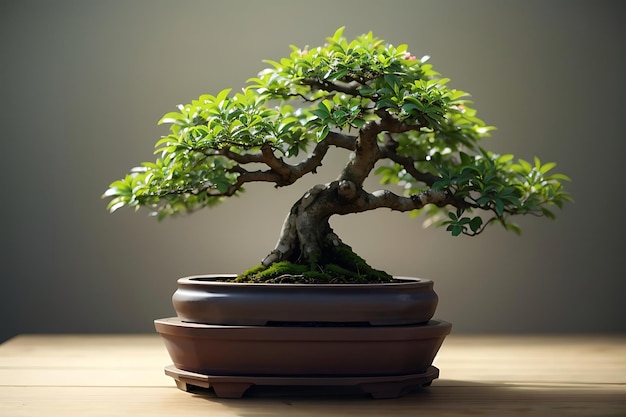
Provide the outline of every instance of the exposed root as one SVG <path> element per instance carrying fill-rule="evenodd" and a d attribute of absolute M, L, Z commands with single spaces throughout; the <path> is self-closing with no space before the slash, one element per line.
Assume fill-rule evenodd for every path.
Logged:
<path fill-rule="evenodd" d="M 342 243 L 332 232 L 328 237 L 332 247 L 327 247 L 326 256 L 321 262 L 314 264 L 305 264 L 287 261 L 279 261 L 267 266 L 262 264 L 243 273 L 236 278 L 236 282 L 279 283 L 314 283 L 318 284 L 339 283 L 375 283 L 392 281 L 393 277 L 386 272 L 374 269 L 369 265 L 348 246 Z"/>

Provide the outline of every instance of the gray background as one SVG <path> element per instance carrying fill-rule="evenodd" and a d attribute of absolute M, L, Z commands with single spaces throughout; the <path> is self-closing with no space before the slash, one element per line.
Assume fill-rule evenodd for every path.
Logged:
<path fill-rule="evenodd" d="M 396 274 L 433 279 L 441 302 L 436 316 L 454 322 L 454 332 L 625 332 L 623 259 L 625 242 L 623 177 L 625 88 L 624 3 L 601 1 L 324 1 L 20 1 L 0 2 L 0 44 L 2 211 L 1 309 L 0 340 L 24 332 L 153 332 L 152 319 L 174 315 L 170 302 L 177 277 L 193 274 L 236 272 L 256 264 L 273 246 L 286 211 L 313 181 L 324 182 L 334 178 L 346 155 L 339 153 L 317 176 L 292 187 L 276 190 L 265 184 L 251 185 L 244 196 L 192 216 L 160 222 L 127 209 L 110 216 L 100 196 L 107 186 L 141 161 L 152 159 L 153 144 L 167 129 L 155 122 L 176 105 L 229 86 L 237 89 L 264 67 L 262 59 L 277 59 L 289 53 L 289 44 L 318 46 L 342 24 L 349 38 L 370 30 L 393 44 L 408 43 L 414 55 L 430 54 L 434 67 L 452 80 L 450 86 L 471 92 L 480 116 L 500 129 L 484 145 L 495 151 L 559 162 L 559 169 L 573 178 L 569 190 L 577 201 L 561 213 L 556 223 L 545 219 L 521 219 L 524 234 L 521 238 L 495 227 L 477 238 L 453 238 L 441 229 L 423 229 L 420 221 L 405 214 L 382 211 L 333 219 L 335 230 L 374 266 Z"/>

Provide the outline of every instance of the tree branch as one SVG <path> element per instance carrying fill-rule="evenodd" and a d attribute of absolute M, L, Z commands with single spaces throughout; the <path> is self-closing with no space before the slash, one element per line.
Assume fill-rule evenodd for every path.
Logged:
<path fill-rule="evenodd" d="M 416 161 L 412 158 L 400 155 L 396 151 L 398 144 L 390 135 L 387 135 L 383 144 L 381 145 L 380 150 L 381 159 L 386 158 L 402 166 L 412 177 L 428 186 L 432 186 L 436 182 L 441 179 L 439 176 L 418 170 L 415 166 Z"/>
<path fill-rule="evenodd" d="M 227 158 L 240 164 L 259 163 L 264 163 L 263 158 L 264 158 L 262 153 L 251 153 L 241 154 L 234 152 L 227 148 L 223 148 L 214 154 L 208 154 L 208 156 L 223 156 Z"/>
<path fill-rule="evenodd" d="M 261 152 L 257 153 L 238 154 L 226 148 L 220 150 L 214 154 L 207 154 L 207 156 L 222 156 L 240 164 L 230 168 L 232 172 L 239 174 L 236 183 L 230 186 L 226 192 L 221 192 L 207 187 L 200 191 L 205 191 L 212 196 L 231 196 L 247 182 L 273 182 L 278 187 L 290 185 L 308 173 L 315 173 L 317 168 L 322 165 L 322 161 L 331 145 L 340 148 L 355 151 L 357 138 L 358 137 L 337 132 L 329 132 L 326 138 L 317 143 L 310 153 L 309 157 L 294 165 L 286 163 L 283 159 L 276 156 L 269 143 L 264 144 L 261 148 Z M 269 170 L 249 171 L 240 166 L 251 163 L 261 163 L 268 166 Z"/>
<path fill-rule="evenodd" d="M 402 133 L 410 131 L 419 131 L 423 127 L 427 126 L 426 120 L 420 120 L 418 124 L 411 124 L 403 122 L 399 120 L 394 116 L 388 112 L 384 109 L 379 109 L 374 112 L 380 117 L 380 131 L 386 131 L 390 133 Z"/>
<path fill-rule="evenodd" d="M 459 202 L 451 195 L 445 191 L 441 191 L 427 190 L 415 195 L 408 197 L 400 196 L 388 190 L 381 190 L 371 193 L 364 193 L 355 203 L 360 211 L 367 211 L 379 208 L 388 208 L 395 211 L 403 212 L 420 209 L 429 204 L 433 204 L 439 207 L 447 205 L 457 205 Z"/>
<path fill-rule="evenodd" d="M 357 88 L 360 84 L 354 83 L 330 82 L 328 81 L 310 78 L 302 79 L 302 84 L 310 86 L 313 89 L 319 89 L 327 91 L 334 91 L 347 94 L 354 96 L 360 95 Z"/>
<path fill-rule="evenodd" d="M 247 183 L 252 182 L 268 182 L 277 184 L 281 181 L 281 177 L 275 172 L 271 170 L 263 171 L 248 171 L 240 166 L 236 166 L 231 169 L 231 171 L 241 174 L 237 177 L 237 181 L 229 187 L 226 191 L 222 192 L 208 186 L 200 190 L 200 192 L 206 192 L 209 196 L 216 197 L 229 197 L 233 195 Z"/>
<path fill-rule="evenodd" d="M 340 148 L 354 151 L 356 148 L 357 137 L 336 132 L 329 132 L 326 138 L 316 144 L 315 148 L 310 152 L 310 156 L 293 167 L 292 173 L 297 179 L 310 172 L 316 173 L 317 168 L 322 165 L 322 161 L 331 145 Z"/>

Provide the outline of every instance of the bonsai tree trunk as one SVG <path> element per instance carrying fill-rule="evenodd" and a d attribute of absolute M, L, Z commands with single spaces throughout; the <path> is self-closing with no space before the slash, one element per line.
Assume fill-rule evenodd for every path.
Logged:
<path fill-rule="evenodd" d="M 325 248 L 330 248 L 340 246 L 341 242 L 338 236 L 334 234 L 329 224 L 329 218 L 336 210 L 336 203 L 340 200 L 339 187 L 340 182 L 336 181 L 326 185 L 318 185 L 312 188 L 293 205 L 283 224 L 279 239 L 274 249 L 262 262 L 265 267 L 279 261 L 288 261 L 296 263 L 306 263 L 313 265 L 324 261 L 321 258 Z"/>
<path fill-rule="evenodd" d="M 360 212 L 359 205 L 356 201 L 359 195 L 363 195 L 362 185 L 378 159 L 379 153 L 376 137 L 380 127 L 377 123 L 372 123 L 360 130 L 360 134 L 356 141 L 355 151 L 352 157 L 343 170 L 338 180 L 325 185 L 318 185 L 312 188 L 300 199 L 293 206 L 283 225 L 278 243 L 274 249 L 263 261 L 263 265 L 268 266 L 277 261 L 285 260 L 312 265 L 324 260 L 320 259 L 324 249 L 331 249 L 340 245 L 340 240 L 333 232 L 329 224 L 329 217 L 334 214 L 343 214 Z"/>
<path fill-rule="evenodd" d="M 332 261 L 339 249 L 349 249 L 333 231 L 329 223 L 330 216 L 337 214 L 341 215 L 362 212 L 382 207 L 386 207 L 393 210 L 406 211 L 421 208 L 427 204 L 443 205 L 449 203 L 451 197 L 444 191 L 436 191 L 428 190 L 410 198 L 402 197 L 385 190 L 369 193 L 347 180 L 337 180 L 325 185 L 318 185 L 312 188 L 293 205 L 283 224 L 278 242 L 272 251 L 263 259 L 262 264 L 268 266 L 276 262 L 286 261 L 314 266 Z M 322 254 L 327 254 L 326 258 L 322 258 Z"/>
<path fill-rule="evenodd" d="M 343 243 L 330 227 L 329 220 L 331 216 L 337 214 L 341 215 L 362 212 L 382 207 L 400 211 L 419 209 L 428 204 L 444 205 L 452 202 L 452 197 L 444 191 L 427 191 L 411 197 L 403 197 L 386 190 L 369 193 L 363 189 L 363 183 L 373 169 L 384 149 L 379 148 L 377 136 L 386 126 L 382 126 L 380 122 L 367 124 L 361 131 L 356 141 L 355 151 L 337 180 L 327 184 L 315 186 L 306 192 L 292 207 L 283 224 L 279 239 L 274 249 L 261 263 L 266 267 L 276 262 L 283 261 L 310 265 L 312 267 L 334 261 L 339 257 L 338 252 L 342 249 L 348 249 L 355 256 L 349 247 Z M 326 259 L 322 259 L 322 254 L 326 255 Z"/>

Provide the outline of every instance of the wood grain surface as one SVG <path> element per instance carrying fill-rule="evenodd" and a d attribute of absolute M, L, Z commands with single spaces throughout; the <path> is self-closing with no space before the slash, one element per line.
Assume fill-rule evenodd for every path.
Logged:
<path fill-rule="evenodd" d="M 0 345 L 0 417 L 37 416 L 183 416 L 240 417 L 285 416 L 293 417 L 316 416 L 576 416 L 612 417 L 626 416 L 626 335 L 600 336 L 556 336 L 546 335 L 508 336 L 453 335 L 447 338 L 434 363 L 440 370 L 440 377 L 430 387 L 397 399 L 375 400 L 349 390 L 324 387 L 253 387 L 243 399 L 218 399 L 208 390 L 189 393 L 177 389 L 172 379 L 164 374 L 163 368 L 171 362 L 158 335 L 20 335 Z"/>

